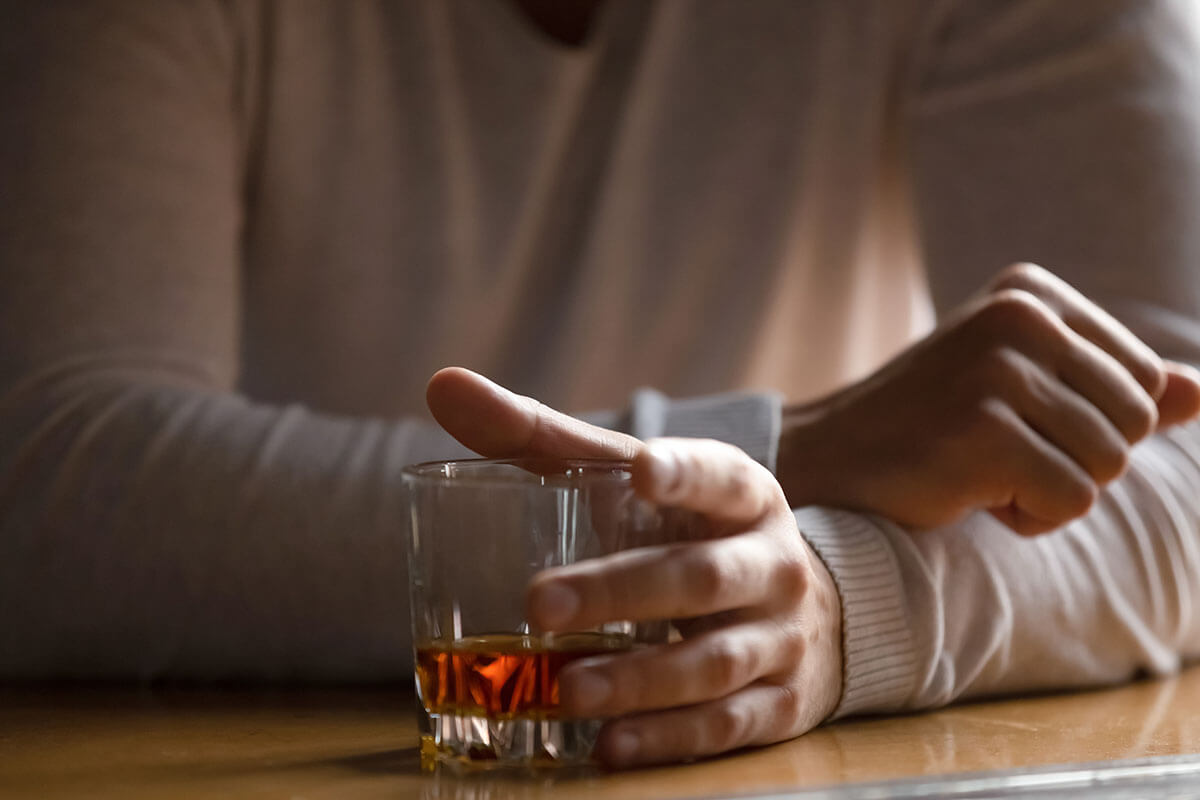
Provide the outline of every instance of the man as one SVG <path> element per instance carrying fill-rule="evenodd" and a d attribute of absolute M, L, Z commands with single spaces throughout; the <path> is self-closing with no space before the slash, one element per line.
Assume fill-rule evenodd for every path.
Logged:
<path fill-rule="evenodd" d="M 563 686 L 569 702 L 622 713 L 601 743 L 614 764 L 683 758 L 795 735 L 833 714 L 918 708 L 981 694 L 1124 681 L 1140 671 L 1169 672 L 1200 647 L 1192 599 L 1200 587 L 1200 242 L 1191 220 L 1200 195 L 1196 8 L 1186 2 L 614 2 L 594 5 L 573 36 L 529 7 L 500 2 L 6 3 L 0 28 L 0 671 L 6 676 L 395 679 L 407 669 L 398 468 L 462 450 L 419 416 L 422 386 L 441 365 L 465 363 L 524 394 L 564 408 L 620 407 L 637 386 L 652 385 L 676 397 L 769 386 L 802 403 L 782 407 L 774 394 L 723 395 L 673 401 L 642 390 L 624 414 L 591 417 L 644 441 L 613 437 L 549 413 L 465 371 L 439 372 L 428 389 L 435 417 L 472 450 L 630 453 L 647 495 L 708 513 L 718 536 L 674 553 L 649 552 L 632 578 L 621 564 L 543 576 L 532 590 L 548 628 L 618 613 L 673 613 L 698 634 L 672 648 L 582 666 Z M 643 586 L 637 609 L 604 602 L 606 580 Z M 712 436 L 738 445 L 777 476 L 723 446 L 676 437 Z M 923 275 L 939 309 L 939 327 L 928 334 Z"/>

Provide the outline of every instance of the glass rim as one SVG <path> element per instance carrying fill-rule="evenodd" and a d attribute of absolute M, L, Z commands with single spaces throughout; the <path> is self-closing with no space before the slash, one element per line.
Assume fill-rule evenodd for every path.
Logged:
<path fill-rule="evenodd" d="M 454 486 L 504 485 L 533 488 L 538 486 L 601 482 L 626 484 L 630 481 L 632 463 L 629 459 L 589 457 L 567 458 L 529 456 L 504 458 L 467 458 L 424 461 L 404 466 L 400 472 L 405 482 Z M 482 472 L 486 467 L 515 466 L 516 470 L 486 474 Z"/>

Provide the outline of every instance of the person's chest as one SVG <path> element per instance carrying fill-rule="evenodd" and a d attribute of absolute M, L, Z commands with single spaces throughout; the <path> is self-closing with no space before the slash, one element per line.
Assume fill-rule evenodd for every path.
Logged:
<path fill-rule="evenodd" d="M 545 36 L 508 0 L 458 0 L 453 2 L 317 3 L 279 17 L 258 57 L 269 60 L 253 111 L 245 272 L 244 382 L 249 393 L 272 399 L 288 396 L 347 411 L 405 410 L 431 371 L 448 362 L 467 363 L 523 390 L 563 404 L 612 404 L 634 385 L 653 384 L 677 393 L 710 391 L 739 384 L 779 290 L 782 272 L 813 256 L 797 254 L 796 235 L 850 237 L 869 199 L 887 120 L 888 71 L 898 37 L 885 15 L 855 13 L 847 4 L 720 0 L 699 3 L 611 0 L 602 6 L 582 47 L 568 47 Z M 836 275 L 828 302 L 839 302 Z"/>

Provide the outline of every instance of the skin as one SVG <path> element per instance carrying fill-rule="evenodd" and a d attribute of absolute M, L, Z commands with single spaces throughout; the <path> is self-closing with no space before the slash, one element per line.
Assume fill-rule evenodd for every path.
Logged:
<path fill-rule="evenodd" d="M 619 655 L 583 660 L 562 671 L 560 687 L 563 707 L 570 714 L 617 718 L 603 729 L 596 751 L 602 762 L 619 767 L 684 760 L 792 738 L 821 723 L 836 707 L 841 691 L 841 604 L 830 574 L 801 537 L 783 491 L 770 472 L 733 446 L 711 440 L 655 439 L 643 443 L 631 437 L 589 426 L 458 367 L 435 373 L 427 390 L 428 404 L 438 422 L 463 443 L 487 457 L 534 456 L 614 457 L 631 459 L 634 489 L 649 501 L 702 513 L 708 523 L 708 538 L 680 544 L 642 548 L 538 574 L 528 590 L 529 623 L 549 631 L 579 629 L 616 619 L 675 619 L 684 636 L 682 641 Z"/>
<path fill-rule="evenodd" d="M 1015 264 L 1000 272 L 982 292 L 944 320 L 938 329 L 869 377 L 813 404 L 787 409 L 780 446 L 778 476 L 793 506 L 817 504 L 874 512 L 916 530 L 951 523 L 976 510 L 986 509 L 1012 530 L 1025 535 L 1045 533 L 1087 513 L 1105 485 L 1124 474 L 1134 445 L 1150 434 L 1200 415 L 1200 373 L 1188 366 L 1165 361 L 1110 315 L 1047 270 L 1032 264 Z"/>
<path fill-rule="evenodd" d="M 915 528 L 944 524 L 983 508 L 1020 534 L 1041 534 L 1087 512 L 1102 487 L 1124 473 L 1132 446 L 1152 432 L 1200 416 L 1200 373 L 1182 365 L 1165 362 L 1117 321 L 1052 274 L 1034 265 L 1013 265 L 929 335 L 870 377 L 816 403 L 787 409 L 777 478 L 736 448 L 708 440 L 657 439 L 646 442 L 588 425 L 461 368 L 441 369 L 429 382 L 426 401 L 439 423 L 462 443 L 485 456 L 615 457 L 632 460 L 635 489 L 649 501 L 698 511 L 709 521 L 709 538 L 669 546 L 645 548 L 539 574 L 528 593 L 530 622 L 547 630 L 567 630 L 619 619 L 677 619 L 683 641 L 621 655 L 585 660 L 563 671 L 563 705 L 572 713 L 613 717 L 597 745 L 601 760 L 618 767 L 689 759 L 797 736 L 818 724 L 835 709 L 841 693 L 841 607 L 834 580 L 800 535 L 790 508 L 813 503 L 873 511 Z"/>

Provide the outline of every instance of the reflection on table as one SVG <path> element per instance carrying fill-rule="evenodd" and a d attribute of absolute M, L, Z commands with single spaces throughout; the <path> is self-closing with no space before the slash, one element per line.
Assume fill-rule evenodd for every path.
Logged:
<path fill-rule="evenodd" d="M 839 722 L 783 744 L 698 763 L 619 774 L 516 776 L 421 772 L 412 693 L 407 690 L 227 690 L 48 687 L 0 687 L 0 797 L 170 797 L 423 798 L 427 800 L 489 800 L 499 798 L 705 797 L 982 771 L 1026 769 L 1045 765 L 1200 753 L 1200 667 L 1177 678 L 1100 691 L 969 704 L 927 714 Z"/>

